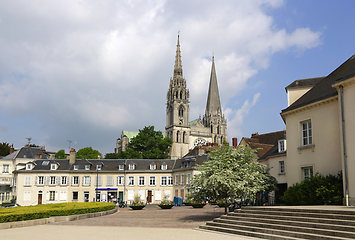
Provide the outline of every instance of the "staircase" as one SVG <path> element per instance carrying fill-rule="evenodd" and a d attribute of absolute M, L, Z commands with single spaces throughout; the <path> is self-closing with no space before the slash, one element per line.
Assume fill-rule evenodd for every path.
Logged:
<path fill-rule="evenodd" d="M 323 239 L 327 240 L 342 239 L 355 239 L 355 211 L 349 208 L 349 210 L 312 209 L 311 207 L 300 208 L 268 207 L 245 207 L 240 210 L 224 215 L 209 222 L 199 228 L 204 230 L 215 231 L 264 239 L 273 239 L 277 240 L 282 239 Z"/>

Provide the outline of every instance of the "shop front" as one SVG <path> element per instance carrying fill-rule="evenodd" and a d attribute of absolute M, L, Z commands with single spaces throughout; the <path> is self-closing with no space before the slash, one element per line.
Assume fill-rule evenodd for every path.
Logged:
<path fill-rule="evenodd" d="M 117 194 L 118 188 L 95 188 L 96 196 L 96 201 L 106 202 L 110 202 L 117 203 Z"/>

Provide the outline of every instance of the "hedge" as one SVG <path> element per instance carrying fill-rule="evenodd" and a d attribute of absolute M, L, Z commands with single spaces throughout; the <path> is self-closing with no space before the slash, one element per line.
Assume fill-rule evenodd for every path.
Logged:
<path fill-rule="evenodd" d="M 87 202 L 85 203 L 71 203 L 49 204 L 38 205 L 32 206 L 28 206 L 8 208 L 0 208 L 0 223 L 29 220 L 44 218 L 47 218 L 53 216 L 62 216 L 83 214 L 104 211 L 110 210 L 115 208 L 115 204 L 111 203 L 99 202 Z"/>

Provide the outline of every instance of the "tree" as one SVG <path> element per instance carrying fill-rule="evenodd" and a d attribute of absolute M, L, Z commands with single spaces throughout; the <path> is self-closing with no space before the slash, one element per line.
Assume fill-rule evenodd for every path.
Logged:
<path fill-rule="evenodd" d="M 58 159 L 65 159 L 68 157 L 65 155 L 65 151 L 66 150 L 62 149 L 60 150 L 55 154 L 55 158 Z"/>
<path fill-rule="evenodd" d="M 257 162 L 257 157 L 254 150 L 249 147 L 239 146 L 235 148 L 227 145 L 223 145 L 218 147 L 208 155 L 208 160 L 197 168 L 201 173 L 194 176 L 191 182 L 188 186 L 192 197 L 196 200 L 202 200 L 205 196 L 211 201 L 222 201 L 227 203 L 230 198 L 232 199 L 241 196 L 245 196 L 250 193 L 255 194 L 261 192 L 269 192 L 276 189 L 277 180 L 270 175 L 266 166 Z M 227 213 L 227 204 L 225 207 L 225 213 Z"/>
<path fill-rule="evenodd" d="M 122 151 L 118 153 L 119 158 L 124 159 L 166 159 L 170 158 L 169 154 L 172 143 L 172 141 L 170 138 L 164 137 L 161 131 L 155 131 L 153 126 L 149 126 L 139 131 L 138 135 L 132 138 L 127 146 L 126 151 Z"/>
<path fill-rule="evenodd" d="M 87 147 L 85 148 L 79 149 L 77 153 L 76 154 L 76 158 L 79 159 L 98 159 L 98 156 L 102 156 L 100 152 L 96 150 L 92 149 L 92 147 Z"/>
<path fill-rule="evenodd" d="M 108 153 L 105 155 L 105 159 L 119 159 L 120 157 L 119 153 Z"/>
<path fill-rule="evenodd" d="M 0 144 L 0 156 L 8 156 L 6 155 L 10 154 L 10 147 L 9 143 L 5 142 L 1 143 Z"/>

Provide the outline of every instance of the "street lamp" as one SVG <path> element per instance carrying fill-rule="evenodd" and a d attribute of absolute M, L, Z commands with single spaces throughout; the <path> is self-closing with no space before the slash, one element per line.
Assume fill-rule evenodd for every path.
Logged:
<path fill-rule="evenodd" d="M 96 192 L 95 190 L 96 194 L 96 202 L 97 202 L 101 201 L 98 199 L 98 175 L 99 177 L 98 173 L 99 175 L 99 170 L 101 170 L 101 165 L 97 164 L 96 167 L 96 173 L 97 171 L 96 180 Z"/>

